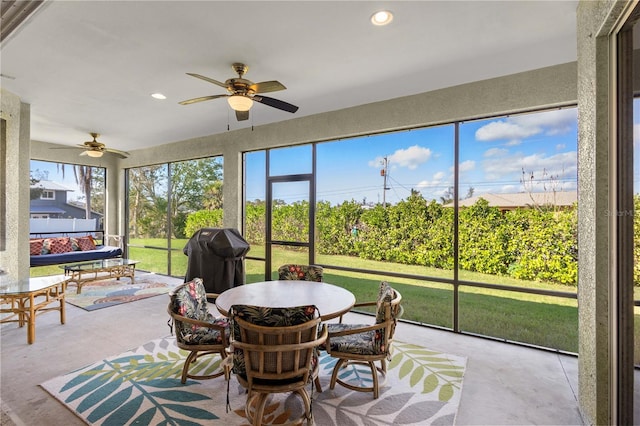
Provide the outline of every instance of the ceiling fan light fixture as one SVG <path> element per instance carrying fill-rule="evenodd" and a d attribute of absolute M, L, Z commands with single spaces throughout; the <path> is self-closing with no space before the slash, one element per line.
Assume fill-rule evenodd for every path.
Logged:
<path fill-rule="evenodd" d="M 382 10 L 375 13 L 371 16 L 371 21 L 373 25 L 379 26 L 383 26 L 389 24 L 393 19 L 393 15 L 390 11 L 384 10 Z"/>
<path fill-rule="evenodd" d="M 102 151 L 92 150 L 87 150 L 86 153 L 88 156 L 96 158 L 99 158 L 103 156 L 103 152 Z"/>
<path fill-rule="evenodd" d="M 227 98 L 229 104 L 232 109 L 236 111 L 249 111 L 253 104 L 253 100 L 249 97 L 241 95 L 232 95 Z"/>

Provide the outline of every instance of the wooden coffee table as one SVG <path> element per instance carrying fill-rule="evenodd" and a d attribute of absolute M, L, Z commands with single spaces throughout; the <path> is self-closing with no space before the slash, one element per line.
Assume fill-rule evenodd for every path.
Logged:
<path fill-rule="evenodd" d="M 68 284 L 76 284 L 77 288 L 77 294 L 80 294 L 83 285 L 88 282 L 112 278 L 130 277 L 131 283 L 134 283 L 135 265 L 140 261 L 121 258 L 115 258 L 113 259 L 107 259 L 63 265 L 59 266 L 65 270 L 65 276 L 69 276 Z"/>
<path fill-rule="evenodd" d="M 50 276 L 27 278 L 23 280 L 0 283 L 0 306 L 0 314 L 11 314 L 0 319 L 0 323 L 17 322 L 20 328 L 27 324 L 27 343 L 32 344 L 35 340 L 35 324 L 36 316 L 45 312 L 55 310 L 60 311 L 60 324 L 65 324 L 65 292 L 67 277 L 63 275 Z M 59 306 L 48 306 L 55 302 L 59 302 Z"/>

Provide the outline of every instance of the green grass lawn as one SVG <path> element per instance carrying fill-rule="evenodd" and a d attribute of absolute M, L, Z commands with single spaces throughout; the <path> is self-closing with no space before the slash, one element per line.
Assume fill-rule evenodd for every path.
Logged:
<path fill-rule="evenodd" d="M 578 321 L 577 300 L 571 299 L 465 286 L 459 288 L 459 326 L 461 331 L 578 353 Z M 324 280 L 343 287 L 354 293 L 357 301 L 375 300 L 380 280 L 386 280 L 403 295 L 404 320 L 448 328 L 453 328 L 453 285 L 413 279 L 386 277 L 377 273 L 359 273 L 334 270 L 327 267 Z M 417 266 L 367 260 L 346 256 L 331 256 L 323 255 L 316 258 L 317 263 L 361 269 L 367 271 L 399 272 L 437 278 L 453 278 L 452 271 Z M 557 285 L 461 271 L 459 278 L 463 280 L 510 286 L 576 292 L 575 287 Z M 129 257 L 140 261 L 137 267 L 141 270 L 167 274 L 168 256 L 165 250 L 137 247 L 129 247 Z M 301 250 L 274 249 L 272 253 L 273 264 L 272 279 L 277 278 L 276 270 L 279 265 L 286 263 L 306 263 L 307 253 Z M 171 253 L 171 276 L 184 276 L 187 268 L 187 256 L 181 251 L 188 240 L 172 240 L 172 247 L 181 249 Z M 246 283 L 264 281 L 264 261 L 246 259 L 245 263 Z M 62 271 L 58 266 L 32 268 L 32 276 L 58 274 Z M 132 240 L 135 245 L 150 247 L 166 247 L 166 240 Z M 248 256 L 264 258 L 264 247 L 252 246 Z M 636 315 L 636 330 L 640 330 L 640 316 Z"/>

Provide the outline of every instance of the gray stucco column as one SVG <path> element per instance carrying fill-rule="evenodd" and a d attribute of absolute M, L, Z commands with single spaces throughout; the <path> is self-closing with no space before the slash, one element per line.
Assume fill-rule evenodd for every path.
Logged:
<path fill-rule="evenodd" d="M 579 261 L 578 284 L 579 324 L 579 402 L 585 422 L 589 424 L 611 424 L 616 420 L 613 408 L 615 384 L 612 367 L 616 352 L 614 312 L 612 308 L 615 295 L 615 215 L 610 213 L 615 211 L 615 141 L 610 138 L 612 127 L 616 122 L 610 119 L 614 99 L 612 89 L 611 61 L 615 61 L 616 55 L 611 50 L 611 37 L 617 23 L 629 3 L 608 1 L 580 1 L 577 11 L 578 94 L 578 165 L 578 209 Z"/>
<path fill-rule="evenodd" d="M 19 97 L 5 90 L 0 90 L 1 103 L 0 112 L 0 118 L 4 120 L 3 151 L 6 157 L 1 165 L 3 173 L 7 173 L 4 186 L 0 191 L 4 191 L 6 214 L 4 218 L 6 235 L 4 249 L 0 251 L 0 268 L 6 272 L 0 276 L 0 282 L 7 280 L 18 280 L 29 279 L 29 245 L 28 238 L 20 238 L 29 234 L 30 155 L 30 105 L 21 102 Z"/>

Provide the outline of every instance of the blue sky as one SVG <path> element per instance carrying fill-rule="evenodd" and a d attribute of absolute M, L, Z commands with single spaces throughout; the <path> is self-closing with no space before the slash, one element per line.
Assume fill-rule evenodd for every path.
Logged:
<path fill-rule="evenodd" d="M 475 195 L 491 192 L 504 193 L 528 191 L 575 190 L 577 182 L 577 108 L 565 109 L 460 123 L 460 194 L 463 198 L 472 187 Z M 426 199 L 440 200 L 454 183 L 454 125 L 445 125 L 421 129 L 321 143 L 317 145 L 317 199 L 337 204 L 345 200 L 363 201 L 377 203 L 384 199 L 393 204 L 407 198 L 412 189 L 420 191 Z M 285 155 L 286 149 L 278 150 L 277 158 L 272 161 L 272 170 L 277 170 L 278 174 L 311 172 L 310 147 L 297 147 Z M 264 199 L 264 165 L 264 154 L 248 155 L 247 196 L 249 200 Z M 307 198 L 298 185 L 291 185 L 290 191 L 281 190 L 278 197 L 290 202 Z M 380 174 L 387 160 L 387 191 L 383 190 L 384 179 Z"/>
<path fill-rule="evenodd" d="M 568 108 L 542 112 L 466 122 L 460 124 L 460 194 L 463 198 L 471 186 L 475 195 L 491 192 L 500 193 L 553 190 L 575 190 L 577 183 L 577 108 Z M 345 200 L 382 202 L 383 192 L 387 202 L 395 203 L 409 196 L 411 189 L 419 190 L 425 198 L 439 200 L 453 183 L 454 147 L 454 125 L 446 125 L 421 129 L 321 143 L 317 145 L 318 173 L 317 199 L 337 204 Z M 311 149 L 309 145 L 272 151 L 271 169 L 280 173 L 309 173 L 311 169 Z M 265 152 L 247 154 L 247 200 L 264 199 Z M 64 180 L 54 163 L 32 161 L 31 170 L 49 171 L 49 180 L 60 182 L 77 190 L 69 195 L 72 199 L 80 197 L 71 167 L 66 167 Z M 275 196 L 288 202 L 307 198 L 306 189 L 299 184 L 288 184 L 277 187 Z M 634 143 L 636 152 L 640 152 L 640 99 L 634 99 Z M 383 178 L 380 173 L 385 156 L 388 160 L 387 191 L 383 191 Z M 635 156 L 634 179 L 637 189 L 640 182 L 640 154 Z M 528 184 L 523 186 L 523 169 Z M 535 179 L 529 181 L 532 172 Z"/>

